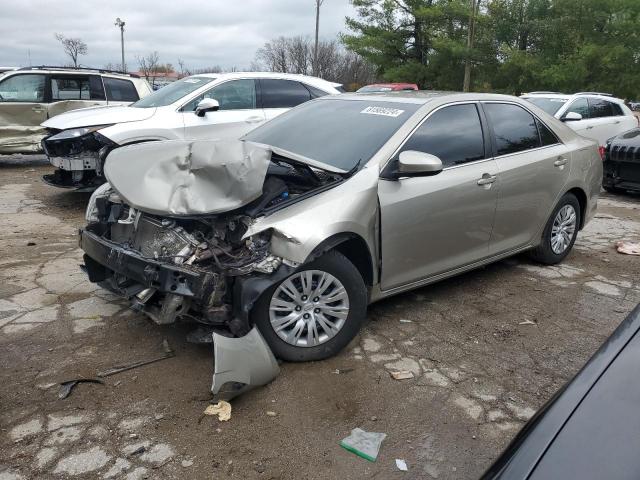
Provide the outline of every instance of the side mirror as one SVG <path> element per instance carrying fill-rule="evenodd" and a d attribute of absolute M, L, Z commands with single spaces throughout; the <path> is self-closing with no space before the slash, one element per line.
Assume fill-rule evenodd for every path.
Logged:
<path fill-rule="evenodd" d="M 195 114 L 200 117 L 204 117 L 206 113 L 219 110 L 219 102 L 212 98 L 205 98 L 199 102 L 195 110 Z"/>
<path fill-rule="evenodd" d="M 562 117 L 562 121 L 566 122 L 575 121 L 579 121 L 583 119 L 582 115 L 576 112 L 569 112 Z"/>
<path fill-rule="evenodd" d="M 400 152 L 398 166 L 398 176 L 426 176 L 438 174 L 443 170 L 443 166 L 442 162 L 437 156 L 422 152 L 409 150 Z"/>

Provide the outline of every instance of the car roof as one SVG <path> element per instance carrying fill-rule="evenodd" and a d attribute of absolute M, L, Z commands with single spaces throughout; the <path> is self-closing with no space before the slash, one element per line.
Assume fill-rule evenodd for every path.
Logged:
<path fill-rule="evenodd" d="M 516 97 L 508 95 L 484 93 L 470 93 L 426 90 L 412 91 L 369 92 L 355 93 L 346 93 L 339 96 L 330 98 L 322 97 L 318 100 L 326 99 L 339 100 L 358 100 L 369 99 L 373 101 L 396 103 L 402 103 L 425 104 L 435 99 L 446 99 L 452 101 L 521 101 Z"/>
<path fill-rule="evenodd" d="M 94 74 L 119 78 L 136 79 L 140 78 L 138 75 L 129 73 L 106 69 L 83 67 L 74 68 L 74 67 L 39 66 L 38 66 L 34 66 L 30 67 L 22 67 L 10 70 L 6 73 L 17 73 L 34 72 L 50 74 L 53 73 L 61 73 L 74 75 L 81 75 Z"/>
<path fill-rule="evenodd" d="M 312 85 L 316 84 L 325 86 L 330 85 L 334 87 L 341 86 L 342 84 L 334 82 L 330 82 L 326 80 L 316 77 L 300 74 L 295 74 L 272 72 L 227 72 L 225 73 L 205 73 L 191 75 L 195 77 L 206 77 L 220 79 L 251 78 L 264 78 L 285 79 L 301 81 L 301 80 Z"/>
<path fill-rule="evenodd" d="M 606 100 L 611 101 L 618 103 L 625 103 L 622 99 L 615 97 L 611 94 L 596 92 L 580 92 L 573 94 L 567 94 L 552 92 L 533 92 L 529 93 L 524 93 L 521 97 L 528 98 L 536 97 L 541 98 L 553 98 L 567 100 L 583 97 L 593 97 Z"/>

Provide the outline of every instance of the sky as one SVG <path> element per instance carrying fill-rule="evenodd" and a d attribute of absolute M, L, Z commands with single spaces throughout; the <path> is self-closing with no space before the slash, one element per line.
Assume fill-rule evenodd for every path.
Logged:
<path fill-rule="evenodd" d="M 161 63 L 172 63 L 176 68 L 180 57 L 188 69 L 202 68 L 218 65 L 227 69 L 235 66 L 240 70 L 249 66 L 254 58 L 256 50 L 269 40 L 278 36 L 313 35 L 315 26 L 315 0 L 55 0 L 22 0 L 18 1 L 2 0 L 0 28 L 0 66 L 29 66 L 29 53 L 32 65 L 63 65 L 71 62 L 54 36 L 58 32 L 68 37 L 81 38 L 88 46 L 88 54 L 80 57 L 81 66 L 98 67 L 120 63 L 120 30 L 114 24 L 117 16 L 125 21 L 125 60 L 129 71 L 139 69 L 136 58 L 158 50 Z M 345 30 L 344 17 L 354 15 L 354 9 L 347 0 L 324 0 L 320 17 L 320 38 L 332 39 Z"/>

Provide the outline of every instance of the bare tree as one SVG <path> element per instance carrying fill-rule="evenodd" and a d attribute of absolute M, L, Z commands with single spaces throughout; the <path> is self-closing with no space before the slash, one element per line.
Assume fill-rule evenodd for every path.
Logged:
<path fill-rule="evenodd" d="M 78 66 L 78 57 L 81 55 L 86 55 L 88 50 L 87 44 L 79 38 L 69 38 L 62 35 L 63 34 L 56 33 L 55 36 L 56 39 L 61 42 L 64 51 L 71 59 L 75 68 L 79 67 Z"/>
<path fill-rule="evenodd" d="M 263 70 L 286 73 L 308 74 L 311 72 L 316 76 L 341 83 L 347 86 L 358 87 L 366 83 L 371 83 L 376 77 L 376 71 L 375 67 L 353 52 L 346 51 L 342 45 L 336 40 L 319 40 L 317 48 L 317 57 L 314 58 L 315 42 L 309 37 L 298 36 L 289 38 L 281 37 L 271 40 L 256 52 L 256 57 L 250 68 L 255 71 Z"/>
<path fill-rule="evenodd" d="M 189 75 L 188 71 L 189 70 L 185 69 L 185 65 L 184 61 L 180 58 L 178 58 L 179 76 L 181 78 L 182 78 Z"/>
<path fill-rule="evenodd" d="M 188 74 L 194 74 L 215 73 L 222 73 L 223 69 L 218 65 L 213 66 L 194 69 Z"/>
<path fill-rule="evenodd" d="M 139 66 L 139 70 L 148 82 L 151 76 L 152 86 L 155 85 L 155 75 L 157 74 L 159 66 L 159 55 L 157 51 L 155 51 L 143 57 L 137 56 L 136 57 Z"/>

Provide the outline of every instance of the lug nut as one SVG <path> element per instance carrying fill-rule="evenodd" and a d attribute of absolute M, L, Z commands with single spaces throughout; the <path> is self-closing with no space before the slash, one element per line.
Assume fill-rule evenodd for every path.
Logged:
<path fill-rule="evenodd" d="M 307 312 L 305 315 L 304 313 L 304 318 L 306 319 L 310 318 L 310 316 Z"/>
<path fill-rule="evenodd" d="M 318 302 L 320 300 L 319 297 L 315 297 L 313 300 L 314 302 Z"/>
<path fill-rule="evenodd" d="M 300 298 L 304 301 L 305 301 L 309 298 L 305 295 L 304 295 Z"/>
<path fill-rule="evenodd" d="M 320 309 L 319 308 L 315 308 L 314 311 L 314 313 L 320 313 Z"/>
<path fill-rule="evenodd" d="M 296 306 L 295 309 L 296 311 L 300 311 L 301 310 L 301 306 Z"/>

